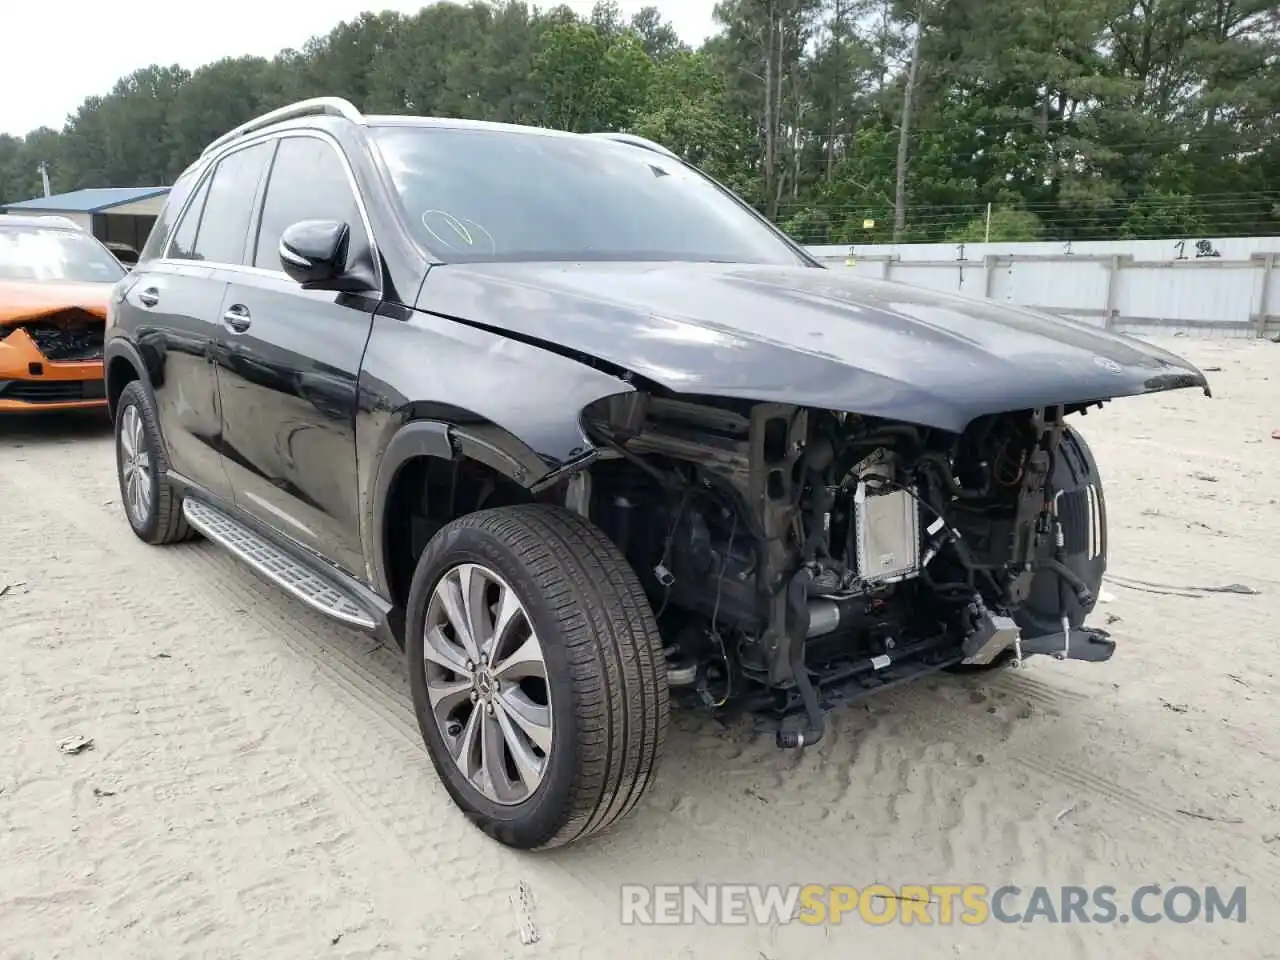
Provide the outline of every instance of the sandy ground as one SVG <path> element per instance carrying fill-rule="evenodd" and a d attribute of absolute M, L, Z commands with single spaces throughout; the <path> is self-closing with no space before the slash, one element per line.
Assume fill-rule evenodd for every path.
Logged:
<path fill-rule="evenodd" d="M 778 752 L 769 733 L 678 715 L 662 774 L 636 815 L 599 840 L 551 855 L 516 855 L 485 839 L 454 810 L 421 748 L 399 656 L 310 614 L 207 543 L 164 549 L 146 548 L 129 533 L 118 502 L 109 433 L 95 424 L 62 419 L 0 423 L 0 616 L 0 955 L 7 957 L 302 957 L 731 957 L 752 960 L 900 955 L 919 957 L 1199 957 L 1220 946 L 1243 958 L 1279 957 L 1280 729 L 1275 712 L 1280 572 L 1276 476 L 1280 345 L 1176 340 L 1171 345 L 1213 371 L 1214 400 L 1190 391 L 1119 402 L 1082 422 L 1102 464 L 1112 518 L 1112 572 L 1169 585 L 1248 584 L 1260 594 L 1149 593 L 1113 584 L 1098 613 L 1119 639 L 1119 654 L 1105 666 L 1037 660 L 997 677 L 931 679 L 835 715 L 827 739 L 800 755 Z M 620 883 L 768 882 L 1114 885 L 1122 898 L 1143 883 L 1248 886 L 1247 923 L 892 926 L 621 926 Z M 56 744 L 71 734 L 93 737 L 93 749 L 65 756 Z"/>

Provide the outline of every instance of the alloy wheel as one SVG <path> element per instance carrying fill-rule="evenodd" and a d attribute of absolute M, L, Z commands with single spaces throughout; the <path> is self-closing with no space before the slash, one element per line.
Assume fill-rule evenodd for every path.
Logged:
<path fill-rule="evenodd" d="M 122 413 L 119 441 L 121 452 L 122 487 L 126 509 L 135 525 L 140 527 L 146 524 L 149 517 L 154 480 L 151 459 L 147 448 L 144 421 L 136 405 L 130 404 Z"/>
<path fill-rule="evenodd" d="M 448 569 L 435 586 L 427 606 L 424 649 L 426 687 L 431 710 L 453 762 L 472 785 L 489 800 L 502 805 L 518 805 L 535 793 L 546 771 L 552 747 L 552 716 L 547 671 L 540 642 L 526 609 L 515 592 L 498 574 L 480 564 L 464 563 Z"/>

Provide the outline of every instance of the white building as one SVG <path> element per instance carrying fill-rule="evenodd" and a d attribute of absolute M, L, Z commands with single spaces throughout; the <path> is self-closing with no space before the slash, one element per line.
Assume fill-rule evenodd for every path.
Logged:
<path fill-rule="evenodd" d="M 70 219 L 104 243 L 124 245 L 140 251 L 155 221 L 163 207 L 169 188 L 165 187 L 88 188 L 86 189 L 9 204 L 1 208 L 3 212 L 28 216 L 55 215 Z"/>

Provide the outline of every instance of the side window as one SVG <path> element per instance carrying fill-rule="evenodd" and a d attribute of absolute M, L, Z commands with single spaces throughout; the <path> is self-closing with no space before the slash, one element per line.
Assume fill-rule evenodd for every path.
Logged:
<path fill-rule="evenodd" d="M 139 255 L 139 262 L 148 261 L 159 257 L 166 245 L 176 217 L 190 193 L 196 181 L 196 171 L 189 169 L 179 176 L 168 193 L 162 211 L 155 221 Z"/>
<path fill-rule="evenodd" d="M 278 247 L 282 233 L 290 225 L 301 220 L 323 219 L 347 222 L 354 236 L 363 235 L 364 229 L 355 197 L 342 160 L 333 145 L 315 137 L 294 137 L 281 139 L 270 173 L 253 263 L 257 268 L 281 270 Z"/>
<path fill-rule="evenodd" d="M 173 259 L 197 259 L 194 251 L 196 235 L 209 190 L 209 178 L 206 178 L 201 184 L 178 225 L 167 253 L 167 257 Z"/>
<path fill-rule="evenodd" d="M 271 143 L 262 143 L 228 154 L 218 164 L 211 179 L 195 243 L 194 258 L 215 263 L 241 264 L 245 262 L 245 247 L 258 186 L 271 150 Z"/>

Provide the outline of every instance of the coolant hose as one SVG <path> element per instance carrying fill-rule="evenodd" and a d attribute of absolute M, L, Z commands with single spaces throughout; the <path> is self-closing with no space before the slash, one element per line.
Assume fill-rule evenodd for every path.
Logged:
<path fill-rule="evenodd" d="M 935 469 L 947 488 L 957 497 L 962 500 L 978 500 L 989 496 L 992 483 L 989 474 L 982 488 L 975 490 L 962 487 L 954 475 L 946 458 L 936 453 L 928 453 L 920 457 L 921 462 L 931 464 Z"/>
<path fill-rule="evenodd" d="M 1038 561 L 1038 565 L 1054 572 L 1071 586 L 1082 606 L 1087 606 L 1092 602 L 1093 598 L 1091 591 L 1081 578 L 1067 566 L 1058 560 L 1045 558 Z"/>

